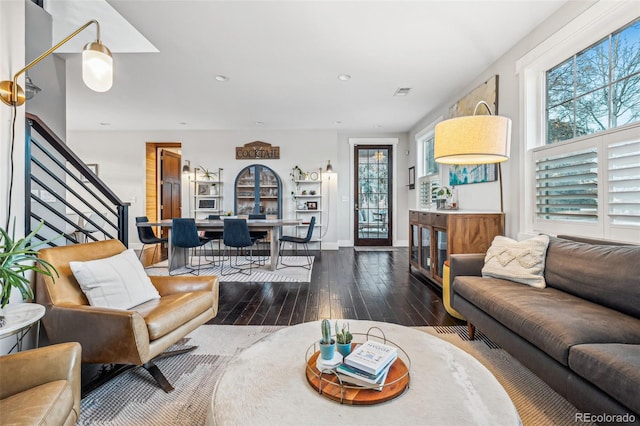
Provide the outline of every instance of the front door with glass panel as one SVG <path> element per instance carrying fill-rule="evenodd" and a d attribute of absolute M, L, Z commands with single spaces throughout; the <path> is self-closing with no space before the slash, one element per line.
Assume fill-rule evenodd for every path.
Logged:
<path fill-rule="evenodd" d="M 392 246 L 392 207 L 391 203 L 392 197 L 392 145 L 356 145 L 355 150 L 355 161 L 354 228 L 354 242 L 356 246 Z"/>

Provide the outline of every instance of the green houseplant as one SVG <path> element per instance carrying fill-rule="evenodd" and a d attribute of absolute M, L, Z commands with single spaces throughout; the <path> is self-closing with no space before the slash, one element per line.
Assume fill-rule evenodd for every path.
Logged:
<path fill-rule="evenodd" d="M 320 350 L 322 359 L 329 360 L 333 359 L 335 352 L 335 341 L 331 335 L 331 325 L 328 319 L 324 319 L 321 323 L 322 340 L 321 338 L 320 342 Z"/>
<path fill-rule="evenodd" d="M 338 352 L 344 356 L 348 356 L 351 351 L 351 344 L 353 337 L 349 330 L 349 324 L 344 322 L 340 330 L 336 320 L 335 325 L 337 348 Z"/>
<path fill-rule="evenodd" d="M 37 257 L 37 249 L 52 240 L 32 242 L 33 238 L 43 226 L 43 221 L 28 235 L 19 239 L 15 239 L 15 221 L 10 235 L 5 229 L 0 228 L 0 326 L 4 325 L 4 318 L 1 312 L 8 302 L 13 288 L 17 288 L 22 295 L 23 300 L 33 299 L 33 293 L 30 278 L 25 275 L 29 270 L 53 278 L 59 276 L 57 271 L 50 263 Z"/>
<path fill-rule="evenodd" d="M 447 186 L 437 186 L 433 188 L 433 194 L 436 199 L 437 207 L 439 209 L 444 208 L 447 200 L 451 198 L 453 194 L 451 188 Z"/>
<path fill-rule="evenodd" d="M 199 166 L 199 169 L 202 180 L 208 180 L 212 181 L 217 179 L 216 173 L 210 171 L 206 168 L 202 166 Z"/>

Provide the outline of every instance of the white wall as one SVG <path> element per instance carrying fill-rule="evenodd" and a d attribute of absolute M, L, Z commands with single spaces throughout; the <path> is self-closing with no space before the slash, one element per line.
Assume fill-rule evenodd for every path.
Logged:
<path fill-rule="evenodd" d="M 327 180 L 322 194 L 329 198 L 323 205 L 332 207 L 328 219 L 328 229 L 323 241 L 323 249 L 337 249 L 339 242 L 352 241 L 352 225 L 349 219 L 351 204 L 342 200 L 350 194 L 351 189 L 349 171 L 349 137 L 365 137 L 361 135 L 340 135 L 334 131 L 290 130 L 231 130 L 227 131 L 164 131 L 108 132 L 69 131 L 67 144 L 87 163 L 98 163 L 100 176 L 124 202 L 131 202 L 129 217 L 145 215 L 145 142 L 182 142 L 182 160 L 190 160 L 192 168 L 200 165 L 210 169 L 223 168 L 224 192 L 224 210 L 233 210 L 233 185 L 236 175 L 242 168 L 255 163 L 265 164 L 279 174 L 283 184 L 283 217 L 293 217 L 293 205 L 289 196 L 293 186 L 289 174 L 292 167 L 297 164 L 304 170 L 325 168 L 328 160 L 332 163 L 335 172 L 331 178 L 329 191 Z M 396 242 L 406 245 L 407 236 L 406 189 L 406 157 L 403 153 L 398 159 L 398 179 L 396 186 L 398 201 L 398 222 L 395 226 Z M 258 140 L 280 147 L 280 160 L 235 160 L 235 147 Z M 183 177 L 183 216 L 189 216 L 193 201 L 190 197 L 192 188 L 188 186 L 187 177 Z M 129 233 L 130 247 L 139 247 L 135 226 L 131 219 Z M 400 146 L 406 145 L 406 135 L 390 135 L 401 140 Z"/>
<path fill-rule="evenodd" d="M 30 113 L 46 119 L 46 123 L 50 129 L 64 141 L 66 136 L 66 81 L 65 60 L 54 53 L 44 59 L 28 71 L 30 78 L 42 91 L 26 102 L 26 110 Z M 29 30 L 25 33 L 26 41 L 25 54 L 27 63 L 31 62 L 52 46 L 52 20 L 51 15 L 31 1 L 26 1 L 26 20 L 29 24 Z"/>
<path fill-rule="evenodd" d="M 525 38 L 517 43 L 504 55 L 467 85 L 452 95 L 449 100 L 427 114 L 412 129 L 409 136 L 410 146 L 415 147 L 415 135 L 440 116 L 447 117 L 450 106 L 493 75 L 499 75 L 498 107 L 500 115 L 512 118 L 512 135 L 510 160 L 502 164 L 504 189 L 504 202 L 506 217 L 506 235 L 515 238 L 522 227 L 519 216 L 519 207 L 523 201 L 522 196 L 524 186 L 522 169 L 523 170 L 525 150 L 522 144 L 522 127 L 519 115 L 521 98 L 518 77 L 515 72 L 515 63 L 521 57 L 596 2 L 592 1 L 573 1 L 566 4 Z M 460 208 L 485 211 L 490 210 L 499 211 L 499 189 L 497 181 L 496 182 L 457 186 Z M 448 166 L 441 166 L 441 174 L 442 182 L 448 183 Z M 411 208 L 415 206 L 415 198 L 410 201 Z"/>
<path fill-rule="evenodd" d="M 24 227 L 24 178 L 24 106 L 17 108 L 17 118 L 15 127 L 14 168 L 13 172 L 15 176 L 11 200 L 8 200 L 10 173 L 10 152 L 13 109 L 0 101 L 0 226 L 4 228 L 8 217 L 8 203 L 11 203 L 12 209 L 10 218 L 12 223 L 15 217 L 16 231 L 16 236 L 22 236 Z M 2 0 L 0 4 L 0 80 L 12 80 L 15 73 L 24 67 L 25 48 L 24 44 L 25 30 L 25 5 L 24 0 Z M 0 354 L 6 354 L 15 341 L 11 339 L 3 339 L 0 343 Z M 16 303 L 22 300 L 19 292 L 12 292 L 11 302 Z M 32 343 L 26 341 L 25 347 L 32 347 Z M 22 86 L 25 79 L 21 78 L 18 83 Z"/>
<path fill-rule="evenodd" d="M 16 217 L 16 228 L 19 232 L 25 227 L 22 215 L 24 211 L 24 186 L 23 182 L 24 170 L 24 106 L 17 108 L 17 119 L 15 124 L 14 169 L 14 183 L 12 200 L 8 200 L 10 173 L 10 152 L 13 109 L 3 103 L 0 103 L 0 172 L 0 226 L 5 227 L 8 211 L 8 203 L 12 204 L 11 220 Z M 15 73 L 24 67 L 25 47 L 24 43 L 25 35 L 25 5 L 24 0 L 0 1 L 0 80 L 12 80 Z M 25 79 L 19 78 L 19 84 L 23 85 Z"/>

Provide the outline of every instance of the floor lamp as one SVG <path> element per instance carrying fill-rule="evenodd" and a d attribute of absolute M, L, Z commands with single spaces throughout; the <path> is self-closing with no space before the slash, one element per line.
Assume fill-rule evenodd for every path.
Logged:
<path fill-rule="evenodd" d="M 500 212 L 504 213 L 501 163 L 509 159 L 511 132 L 511 120 L 505 117 L 493 115 L 487 103 L 481 100 L 475 107 L 474 115 L 455 118 L 440 122 L 435 126 L 434 143 L 434 155 L 435 161 L 442 164 L 455 165 L 491 164 L 498 163 L 498 176 L 500 192 Z M 476 115 L 481 104 L 488 109 L 489 115 Z"/>

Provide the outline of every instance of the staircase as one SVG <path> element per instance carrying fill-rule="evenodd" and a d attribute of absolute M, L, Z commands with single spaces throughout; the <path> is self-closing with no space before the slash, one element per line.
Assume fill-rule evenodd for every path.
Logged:
<path fill-rule="evenodd" d="M 118 239 L 128 246 L 128 203 L 122 202 L 100 178 L 57 136 L 37 116 L 26 113 L 25 191 L 25 213 L 26 235 L 38 226 L 40 222 L 44 222 L 35 237 L 42 241 L 51 240 L 49 246 L 58 246 L 110 239 Z"/>

